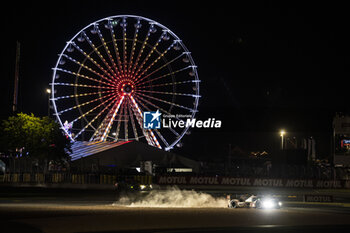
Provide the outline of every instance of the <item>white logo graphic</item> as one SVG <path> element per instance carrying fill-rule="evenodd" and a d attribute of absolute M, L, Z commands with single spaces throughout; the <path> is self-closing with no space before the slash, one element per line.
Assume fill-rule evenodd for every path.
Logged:
<path fill-rule="evenodd" d="M 144 112 L 143 121 L 143 128 L 146 129 L 160 129 L 161 125 L 161 120 L 160 118 L 161 114 L 158 109 L 156 112 Z"/>

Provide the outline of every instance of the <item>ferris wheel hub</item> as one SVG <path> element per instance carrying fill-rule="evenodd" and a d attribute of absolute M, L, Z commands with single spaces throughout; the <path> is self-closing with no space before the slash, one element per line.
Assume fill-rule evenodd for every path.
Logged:
<path fill-rule="evenodd" d="M 129 95 L 134 93 L 136 88 L 134 82 L 131 81 L 133 80 L 123 80 L 117 84 L 118 88 L 117 86 L 118 93 L 120 96 L 125 95 Z"/>
<path fill-rule="evenodd" d="M 126 84 L 122 89 L 122 91 L 126 94 L 130 94 L 133 90 L 132 85 L 130 84 Z"/>

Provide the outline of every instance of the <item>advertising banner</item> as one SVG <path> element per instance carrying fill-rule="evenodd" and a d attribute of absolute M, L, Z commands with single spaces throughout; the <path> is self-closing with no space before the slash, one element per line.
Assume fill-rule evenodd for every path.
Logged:
<path fill-rule="evenodd" d="M 304 195 L 304 202 L 333 202 L 333 196 L 331 195 L 316 195 L 306 194 L 308 195 Z"/>
<path fill-rule="evenodd" d="M 350 188 L 350 181 L 336 180 L 323 180 L 301 179 L 274 179 L 252 178 L 242 178 L 218 176 L 157 176 L 157 184 L 162 185 L 213 185 L 240 186 L 245 186 L 268 187 L 295 188 Z"/>

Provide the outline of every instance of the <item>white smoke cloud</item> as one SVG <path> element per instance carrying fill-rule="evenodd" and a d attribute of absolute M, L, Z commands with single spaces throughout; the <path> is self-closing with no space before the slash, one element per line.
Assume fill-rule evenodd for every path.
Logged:
<path fill-rule="evenodd" d="M 119 201 L 115 202 L 114 205 L 125 205 L 131 207 L 178 207 L 176 208 L 185 207 L 195 207 L 200 208 L 202 207 L 223 208 L 227 206 L 227 202 L 224 197 L 216 198 L 208 194 L 204 193 L 197 192 L 193 190 L 180 190 L 179 188 L 173 187 L 166 190 L 154 190 L 145 196 L 137 199 L 126 196 L 122 197 Z"/>

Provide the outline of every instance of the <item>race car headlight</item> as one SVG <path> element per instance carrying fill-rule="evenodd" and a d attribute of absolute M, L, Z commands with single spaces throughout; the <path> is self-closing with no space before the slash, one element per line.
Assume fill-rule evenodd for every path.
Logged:
<path fill-rule="evenodd" d="M 281 208 L 282 205 L 282 202 L 278 202 L 278 204 Z"/>
<path fill-rule="evenodd" d="M 275 207 L 275 203 L 272 201 L 274 200 L 268 199 L 264 200 L 262 202 L 262 207 L 268 209 L 274 208 Z"/>
<path fill-rule="evenodd" d="M 146 188 L 146 185 L 140 185 L 140 189 L 142 190 Z"/>

